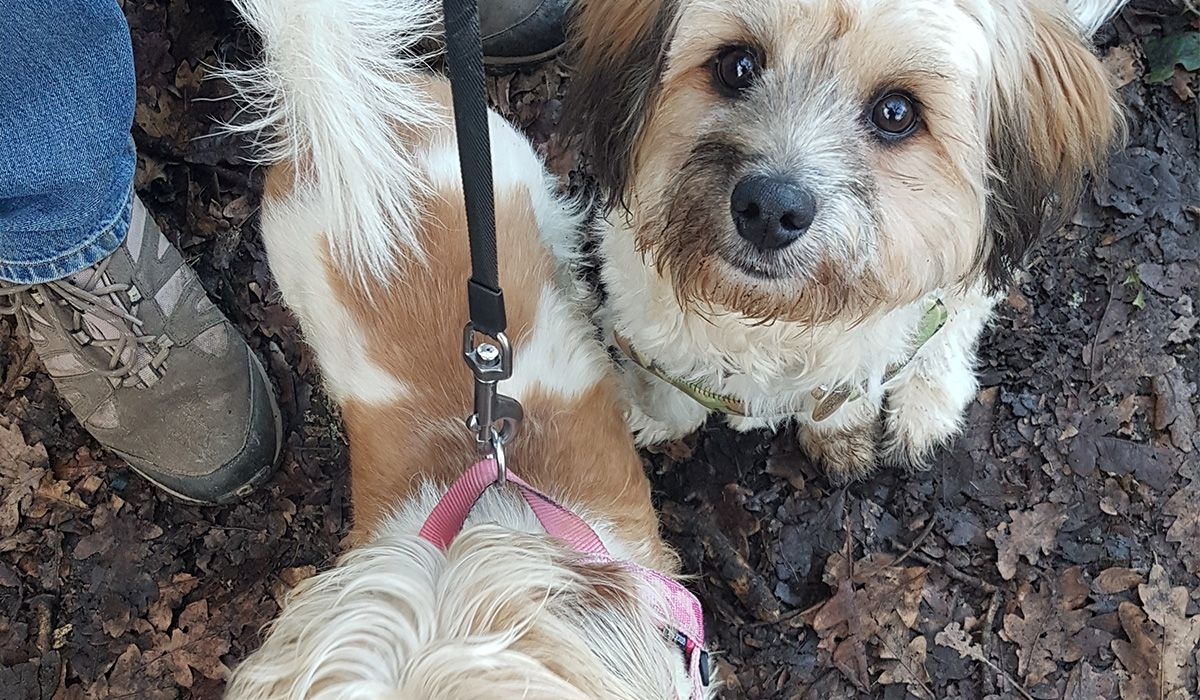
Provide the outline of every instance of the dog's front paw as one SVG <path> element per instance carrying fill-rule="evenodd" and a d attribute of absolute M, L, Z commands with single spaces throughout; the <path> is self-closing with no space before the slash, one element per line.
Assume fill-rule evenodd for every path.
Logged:
<path fill-rule="evenodd" d="M 885 413 L 885 432 L 882 448 L 883 458 L 887 463 L 916 470 L 926 469 L 934 452 L 952 441 L 961 430 L 962 407 L 957 400 L 952 401 L 945 391 L 938 391 L 936 387 L 927 386 L 918 401 L 893 401 Z"/>
<path fill-rule="evenodd" d="M 636 445 L 640 448 L 680 439 L 694 432 L 694 428 L 683 428 L 679 425 L 658 420 L 649 416 L 636 406 L 630 406 L 626 413 L 626 421 L 630 430 L 634 436 Z"/>
<path fill-rule="evenodd" d="M 805 425 L 798 426 L 797 435 L 800 446 L 809 456 L 824 467 L 831 481 L 842 484 L 866 478 L 877 468 L 877 450 L 880 430 L 877 421 L 865 425 L 830 431 L 824 431 Z"/>
<path fill-rule="evenodd" d="M 626 372 L 622 373 L 627 399 L 626 422 L 639 448 L 683 438 L 694 432 L 704 424 L 709 411 L 681 391 L 635 367 L 628 367 Z"/>
<path fill-rule="evenodd" d="M 886 395 L 884 411 L 884 440 L 881 446 L 884 458 L 889 463 L 916 469 L 927 468 L 935 451 L 951 442 L 960 432 L 966 408 L 978 391 L 978 381 L 974 371 L 975 345 L 989 315 L 994 299 L 976 294 L 953 302 L 958 308 L 944 327 L 917 355 Z"/>

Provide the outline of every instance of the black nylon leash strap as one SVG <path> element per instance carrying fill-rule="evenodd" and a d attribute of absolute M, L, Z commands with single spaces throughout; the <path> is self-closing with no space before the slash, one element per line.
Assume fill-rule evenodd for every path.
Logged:
<path fill-rule="evenodd" d="M 477 0 L 443 0 L 447 64 L 453 95 L 453 107 L 470 244 L 472 276 L 468 283 L 468 297 L 470 320 L 474 330 L 495 338 L 506 329 L 506 316 L 499 281 L 489 123 Z"/>
<path fill-rule="evenodd" d="M 470 245 L 472 275 L 468 282 L 469 321 L 463 332 L 463 355 L 474 376 L 474 412 L 466 421 L 481 453 L 493 455 L 497 463 L 498 481 L 503 482 L 506 473 L 504 445 L 514 435 L 524 415 L 519 402 L 498 392 L 498 383 L 512 377 L 512 348 L 505 334 L 506 322 L 504 303 L 499 280 L 489 123 L 477 0 L 443 0 L 448 70 L 453 94 L 453 109 Z M 492 338 L 495 342 L 477 342 L 479 334 Z"/>

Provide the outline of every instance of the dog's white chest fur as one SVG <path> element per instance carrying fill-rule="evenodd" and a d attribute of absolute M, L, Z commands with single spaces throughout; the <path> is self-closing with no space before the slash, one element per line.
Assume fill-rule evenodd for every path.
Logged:
<path fill-rule="evenodd" d="M 995 300 L 978 288 L 943 296 L 949 320 L 915 355 L 918 330 L 930 301 L 926 300 L 859 322 L 838 320 L 815 326 L 779 321 L 762 325 L 733 312 L 708 315 L 683 310 L 671 285 L 636 249 L 632 234 L 620 226 L 604 229 L 601 245 L 602 274 L 608 296 L 601 317 L 608 333 L 617 332 L 669 376 L 743 401 L 752 417 L 729 417 L 735 429 L 776 428 L 792 420 L 826 437 L 860 429 L 865 423 L 877 421 L 886 399 L 891 410 L 885 420 L 890 432 L 906 422 L 902 433 L 894 433 L 889 446 L 910 458 L 921 453 L 957 425 L 962 403 L 975 393 L 976 381 L 970 367 L 975 340 L 990 314 Z M 630 422 L 642 445 L 679 438 L 695 430 L 707 418 L 708 410 L 678 389 L 627 360 L 625 378 L 631 399 Z M 813 414 L 824 395 L 837 388 L 852 389 L 855 395 L 825 418 Z M 884 384 L 889 368 L 903 367 Z M 913 411 L 904 411 L 906 401 L 914 402 Z"/>

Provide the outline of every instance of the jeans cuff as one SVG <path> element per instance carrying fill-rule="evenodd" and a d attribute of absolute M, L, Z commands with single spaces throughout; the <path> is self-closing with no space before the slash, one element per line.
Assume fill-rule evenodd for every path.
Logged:
<path fill-rule="evenodd" d="M 0 279 L 19 284 L 38 284 L 63 279 L 94 265 L 112 254 L 122 245 L 129 230 L 134 192 L 131 185 L 123 205 L 112 218 L 104 222 L 79 246 L 50 260 L 35 262 L 10 263 L 0 260 Z"/>

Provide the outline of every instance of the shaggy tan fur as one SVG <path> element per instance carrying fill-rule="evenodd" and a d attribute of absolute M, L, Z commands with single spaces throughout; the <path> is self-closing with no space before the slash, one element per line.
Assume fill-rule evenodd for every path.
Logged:
<path fill-rule="evenodd" d="M 880 440 L 898 461 L 918 464 L 957 431 L 964 405 L 974 393 L 973 349 L 997 296 L 1009 284 L 1035 239 L 1066 221 L 1088 173 L 1099 167 L 1120 129 L 1120 112 L 1112 88 L 1085 35 L 1123 5 L 1122 0 L 1016 0 L 579 0 L 573 20 L 576 75 L 566 124 L 580 133 L 608 207 L 601 225 L 601 272 L 610 297 L 603 317 L 642 353 L 674 376 L 697 378 L 706 389 L 797 418 L 806 432 L 805 441 L 841 478 L 870 472 L 874 449 L 821 449 L 821 435 L 844 443 L 848 430 L 863 434 L 856 446 Z M 783 248 L 757 249 L 739 234 L 729 200 L 738 182 L 750 176 L 783 178 L 816 198 L 815 220 L 796 240 Z M 663 395 L 673 388 L 636 376 L 630 381 L 635 407 L 630 421 L 644 443 L 677 437 L 702 424 L 704 414 Z M 912 371 L 884 379 L 889 365 L 912 356 L 916 323 L 934 296 L 944 298 L 952 318 Z M 919 121 L 910 136 L 889 140 L 868 123 L 874 101 L 893 92 L 911 96 Z M 850 382 L 874 411 L 848 406 L 826 423 L 809 419 L 807 395 Z M 749 86 L 735 95 L 721 87 L 715 67 L 724 51 L 747 47 L 761 62 Z M 733 423 L 745 429 L 787 423 L 775 417 Z"/>

